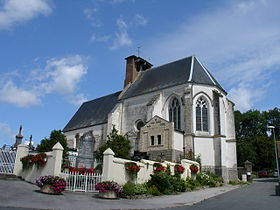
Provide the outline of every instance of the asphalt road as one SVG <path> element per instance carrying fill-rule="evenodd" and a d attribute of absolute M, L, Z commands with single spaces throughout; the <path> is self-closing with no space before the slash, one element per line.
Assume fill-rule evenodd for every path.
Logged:
<path fill-rule="evenodd" d="M 0 180 L 0 210 L 16 210 L 39 209 L 74 209 L 72 210 L 81 209 L 109 210 L 132 209 L 153 209 L 176 210 L 205 210 L 209 209 L 222 210 L 280 210 L 280 196 L 275 196 L 275 191 L 276 179 L 261 179 L 247 186 L 239 188 L 228 185 L 226 186 L 214 188 L 208 188 L 180 194 L 176 195 L 160 196 L 153 197 L 149 199 L 128 199 L 106 200 L 98 198 L 95 194 L 89 193 L 78 193 L 66 192 L 58 196 L 41 194 L 36 186 L 22 181 L 10 181 Z"/>
<path fill-rule="evenodd" d="M 277 183 L 277 179 L 260 179 L 255 181 L 251 184 L 247 186 L 231 191 L 190 206 L 186 206 L 173 208 L 164 208 L 164 210 L 280 210 L 280 196 L 275 196 L 275 186 Z"/>

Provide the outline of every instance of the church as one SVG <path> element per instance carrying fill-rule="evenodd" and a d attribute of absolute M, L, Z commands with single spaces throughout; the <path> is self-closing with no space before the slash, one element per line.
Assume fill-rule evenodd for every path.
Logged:
<path fill-rule="evenodd" d="M 66 136 L 69 148 L 77 149 L 78 155 L 77 162 L 88 166 L 94 158 L 94 151 L 107 140 L 107 136 L 115 126 L 119 133 L 129 139 L 133 148 L 131 153 L 142 155 L 152 160 L 162 160 L 176 161 L 189 152 L 201 157 L 202 170 L 214 172 L 222 176 L 225 181 L 237 179 L 237 170 L 236 147 L 234 120 L 234 103 L 227 99 L 227 93 L 196 56 L 192 56 L 159 66 L 155 67 L 143 58 L 133 55 L 126 58 L 126 71 L 123 90 L 83 103 L 62 131 Z"/>

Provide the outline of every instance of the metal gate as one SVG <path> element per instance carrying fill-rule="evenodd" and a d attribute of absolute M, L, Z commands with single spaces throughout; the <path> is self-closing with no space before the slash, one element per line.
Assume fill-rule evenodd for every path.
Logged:
<path fill-rule="evenodd" d="M 16 156 L 16 151 L 8 150 L 0 148 L 0 174 L 13 174 L 14 165 Z"/>

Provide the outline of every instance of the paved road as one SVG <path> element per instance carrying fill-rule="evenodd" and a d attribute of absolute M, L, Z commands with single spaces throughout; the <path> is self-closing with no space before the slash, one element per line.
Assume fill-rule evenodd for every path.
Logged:
<path fill-rule="evenodd" d="M 213 209 L 217 210 L 222 209 L 228 210 L 237 209 L 250 209 L 255 210 L 262 209 L 269 210 L 280 209 L 280 197 L 273 196 L 276 183 L 268 180 L 262 182 L 260 181 L 238 189 L 234 186 L 226 186 L 215 188 L 211 188 L 183 193 L 178 195 L 160 196 L 147 199 L 142 199 L 132 200 L 128 199 L 106 200 L 97 198 L 95 194 L 89 193 L 76 193 L 66 192 L 62 195 L 57 196 L 53 195 L 48 195 L 38 192 L 38 188 L 34 185 L 21 181 L 14 181 L 0 180 L 0 210 L 16 210 L 39 209 L 92 209 L 96 210 L 115 209 L 158 209 L 163 208 L 175 210 L 185 210 Z"/>
<path fill-rule="evenodd" d="M 174 208 L 166 208 L 163 210 L 280 210 L 280 196 L 275 196 L 275 186 L 277 183 L 277 179 L 260 179 L 255 181 L 249 185 L 223 194 L 209 199 L 205 201 L 195 204 L 191 206 L 186 206 Z"/>

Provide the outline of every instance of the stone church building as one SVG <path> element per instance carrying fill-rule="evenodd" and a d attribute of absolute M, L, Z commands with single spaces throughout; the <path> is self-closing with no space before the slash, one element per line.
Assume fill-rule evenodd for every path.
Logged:
<path fill-rule="evenodd" d="M 106 142 L 107 136 L 114 126 L 119 132 L 130 140 L 133 147 L 132 154 L 144 154 L 150 159 L 156 160 L 161 159 L 175 161 L 190 151 L 201 157 L 202 169 L 218 173 L 227 181 L 237 178 L 236 142 L 235 137 L 233 103 L 226 98 L 227 93 L 195 56 L 187 57 L 155 68 L 147 61 L 134 55 L 126 58 L 126 73 L 124 83 L 124 89 L 118 92 L 83 103 L 63 130 L 67 138 L 69 147 L 78 150 L 78 162 L 88 164 L 94 157 L 93 152 L 97 150 L 100 145 Z"/>

